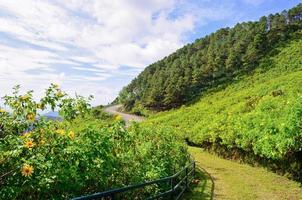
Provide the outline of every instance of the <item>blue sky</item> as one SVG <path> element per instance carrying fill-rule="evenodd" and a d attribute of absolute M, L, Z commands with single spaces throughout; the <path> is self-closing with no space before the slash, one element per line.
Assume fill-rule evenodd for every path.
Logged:
<path fill-rule="evenodd" d="M 45 88 L 52 83 L 57 83 L 66 91 L 71 94 L 77 93 L 85 96 L 94 95 L 93 105 L 106 104 L 114 99 L 122 87 L 126 85 L 148 65 L 168 55 L 185 44 L 193 41 L 223 27 L 232 26 L 239 22 L 256 20 L 263 16 L 290 8 L 301 2 L 296 0 L 179 0 L 95 0 L 0 0 L 0 97 L 11 92 L 11 88 L 17 84 L 21 84 L 23 90 L 35 89 L 36 99 L 41 96 Z"/>

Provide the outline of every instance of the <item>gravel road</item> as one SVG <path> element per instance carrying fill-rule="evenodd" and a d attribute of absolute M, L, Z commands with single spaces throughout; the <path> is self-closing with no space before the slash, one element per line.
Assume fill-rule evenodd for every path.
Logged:
<path fill-rule="evenodd" d="M 107 107 L 103 110 L 106 112 L 111 114 L 115 114 L 119 115 L 127 122 L 131 121 L 135 121 L 140 122 L 144 120 L 144 118 L 136 115 L 128 114 L 117 111 L 123 106 L 121 105 L 114 105 L 112 106 Z"/>

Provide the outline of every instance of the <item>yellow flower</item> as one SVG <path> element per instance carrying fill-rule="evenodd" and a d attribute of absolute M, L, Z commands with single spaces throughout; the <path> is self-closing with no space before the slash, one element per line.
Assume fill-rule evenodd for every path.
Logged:
<path fill-rule="evenodd" d="M 45 105 L 40 103 L 39 103 L 36 105 L 38 109 L 44 110 L 45 109 Z"/>
<path fill-rule="evenodd" d="M 53 87 L 56 89 L 60 88 L 59 87 L 59 85 L 57 84 L 53 84 Z"/>
<path fill-rule="evenodd" d="M 7 111 L 3 109 L 0 109 L 0 113 L 5 113 L 3 114 L 7 113 Z"/>
<path fill-rule="evenodd" d="M 26 116 L 27 120 L 32 121 L 36 120 L 35 119 L 35 114 L 31 113 L 28 113 Z"/>
<path fill-rule="evenodd" d="M 26 95 L 21 96 L 21 100 L 25 101 L 29 99 L 30 97 L 30 96 L 26 94 Z"/>
<path fill-rule="evenodd" d="M 119 115 L 116 115 L 115 118 L 116 121 L 121 121 L 122 119 L 123 118 Z"/>
<path fill-rule="evenodd" d="M 63 97 L 65 95 L 60 91 L 59 90 L 56 94 L 57 97 Z"/>
<path fill-rule="evenodd" d="M 57 129 L 59 130 L 56 130 L 56 134 L 57 133 L 61 135 L 64 135 L 65 134 L 65 130 L 61 129 Z"/>
<path fill-rule="evenodd" d="M 22 176 L 28 177 L 31 176 L 34 171 L 34 168 L 31 166 L 27 164 L 24 164 L 21 170 Z"/>
<path fill-rule="evenodd" d="M 24 147 L 29 148 L 27 149 L 32 149 L 35 145 L 35 144 L 32 140 L 28 140 L 24 143 Z"/>
<path fill-rule="evenodd" d="M 70 131 L 68 135 L 70 139 L 74 139 L 75 135 L 76 134 L 72 131 Z"/>

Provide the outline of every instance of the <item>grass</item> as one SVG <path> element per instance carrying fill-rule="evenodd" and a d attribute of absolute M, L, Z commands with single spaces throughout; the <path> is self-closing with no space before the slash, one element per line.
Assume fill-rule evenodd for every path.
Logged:
<path fill-rule="evenodd" d="M 183 200 L 212 200 L 214 195 L 213 193 L 214 191 L 214 183 L 210 174 L 205 171 L 205 170 L 198 167 L 196 170 L 195 175 L 195 179 L 197 179 L 201 181 L 197 184 L 192 184 L 192 186 L 188 192 L 184 195 Z"/>
<path fill-rule="evenodd" d="M 236 162 L 220 158 L 217 156 L 204 151 L 200 148 L 190 147 L 189 150 L 191 154 L 195 157 L 199 167 L 207 171 L 198 170 L 197 177 L 201 180 L 198 186 L 193 187 L 191 192 L 187 193 L 184 199 L 187 200 L 191 199 L 196 200 L 207 200 L 212 198 L 222 200 L 278 200 L 302 200 L 302 189 L 299 183 L 287 179 L 287 178 L 268 171 L 266 169 L 259 167 L 254 167 Z M 212 195 L 211 189 L 214 189 L 214 195 Z M 211 178 L 212 176 L 213 184 Z"/>

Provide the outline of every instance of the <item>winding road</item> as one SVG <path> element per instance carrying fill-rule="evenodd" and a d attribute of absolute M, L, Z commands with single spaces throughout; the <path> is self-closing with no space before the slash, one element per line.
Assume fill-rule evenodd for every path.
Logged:
<path fill-rule="evenodd" d="M 120 112 L 119 109 L 123 106 L 121 105 L 115 105 L 111 106 L 104 108 L 104 111 L 108 113 L 116 115 L 120 115 L 126 122 L 127 123 L 131 121 L 133 121 L 140 122 L 144 120 L 144 118 L 136 115 L 128 114 Z"/>

